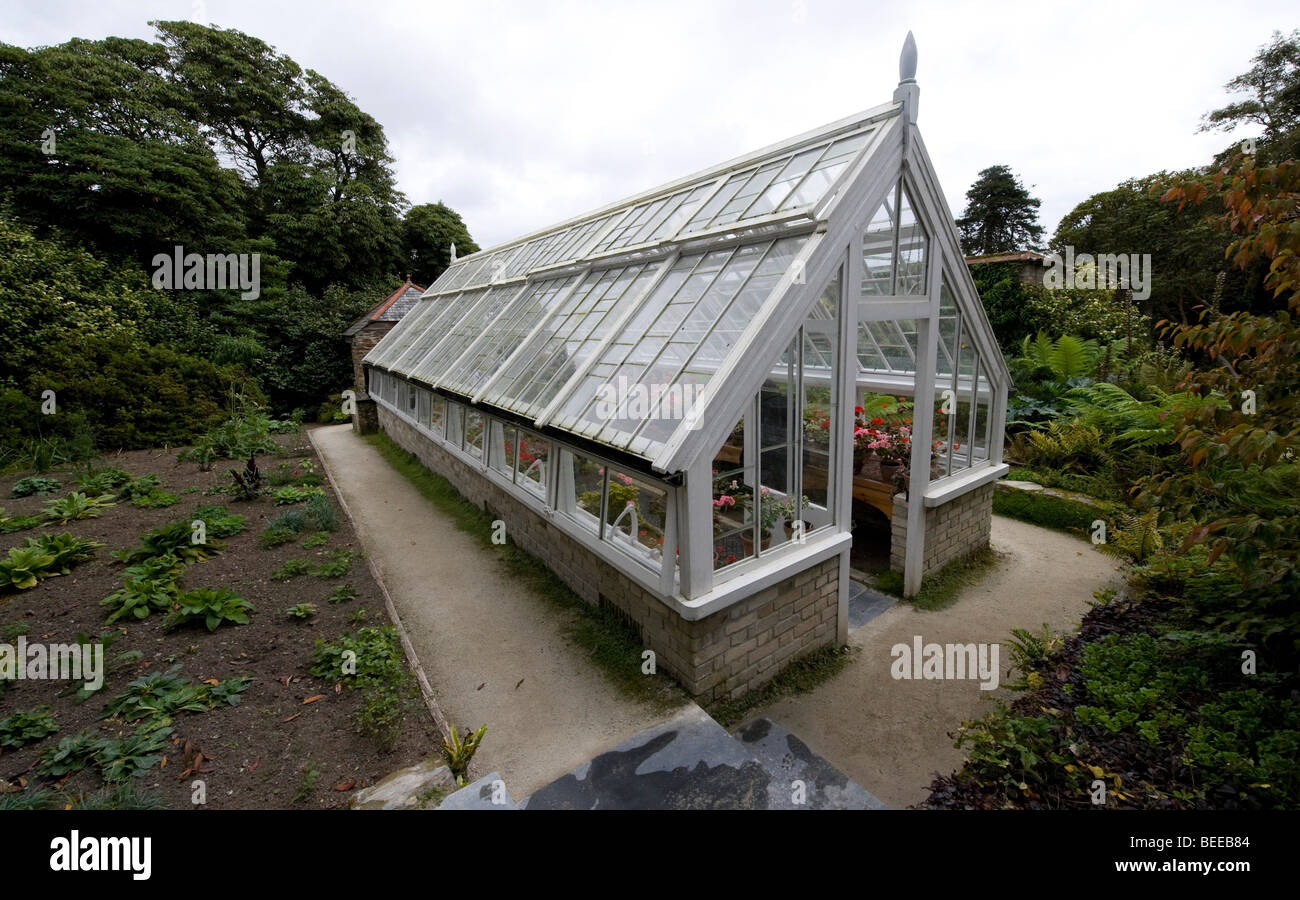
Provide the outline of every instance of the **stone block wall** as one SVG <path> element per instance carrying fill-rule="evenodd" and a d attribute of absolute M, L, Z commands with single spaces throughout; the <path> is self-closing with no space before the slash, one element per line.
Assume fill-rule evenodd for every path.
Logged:
<path fill-rule="evenodd" d="M 365 357 L 391 329 L 395 323 L 386 321 L 369 322 L 365 327 L 351 338 L 351 357 L 354 370 L 354 388 L 360 394 L 365 392 L 365 379 L 362 362 Z"/>
<path fill-rule="evenodd" d="M 989 547 L 994 483 L 989 483 L 960 496 L 942 505 L 925 509 L 925 527 L 926 531 L 923 573 L 924 578 L 950 563 Z M 907 525 L 907 502 L 905 493 L 894 496 L 891 543 L 891 569 L 900 572 L 904 571 Z"/>
<path fill-rule="evenodd" d="M 656 652 L 656 665 L 673 676 L 701 703 L 733 699 L 766 683 L 788 664 L 814 650 L 833 644 L 837 635 L 839 556 L 822 561 L 703 619 L 689 622 L 656 596 L 556 526 L 550 520 L 418 431 L 415 427 L 382 406 L 378 410 L 379 426 L 400 446 L 414 453 L 428 469 L 448 479 L 468 500 L 506 523 L 506 532 L 513 542 L 539 559 L 588 603 L 612 605 L 637 627 L 647 648 Z"/>

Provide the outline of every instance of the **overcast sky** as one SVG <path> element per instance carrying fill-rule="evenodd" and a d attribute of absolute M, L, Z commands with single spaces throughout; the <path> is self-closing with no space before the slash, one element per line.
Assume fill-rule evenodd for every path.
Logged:
<path fill-rule="evenodd" d="M 980 168 L 1008 164 L 1039 199 L 1047 234 L 1076 203 L 1129 177 L 1204 163 L 1230 140 L 1222 134 L 1196 134 L 1201 114 L 1228 102 L 1223 83 L 1243 71 L 1273 31 L 1296 28 L 1295 2 L 1173 2 L 879 3 L 868 0 L 778 0 L 774 2 L 502 2 L 289 2 L 206 0 L 195 2 L 9 0 L 0 27 L 0 41 L 27 47 L 111 35 L 153 38 L 150 19 L 188 19 L 254 34 L 339 85 L 386 128 L 400 188 L 412 204 L 442 200 L 462 214 L 477 242 L 487 247 L 889 100 L 898 80 L 898 56 L 907 29 L 913 29 L 919 50 L 920 127 L 955 215 Z"/>

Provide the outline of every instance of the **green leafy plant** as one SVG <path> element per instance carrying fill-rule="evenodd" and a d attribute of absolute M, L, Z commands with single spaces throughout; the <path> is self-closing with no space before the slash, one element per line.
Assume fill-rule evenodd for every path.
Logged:
<path fill-rule="evenodd" d="M 317 613 L 317 609 L 315 603 L 301 603 L 290 607 L 287 611 L 287 616 L 292 619 L 299 621 L 306 621 L 314 617 Z"/>
<path fill-rule="evenodd" d="M 333 590 L 328 599 L 329 604 L 339 604 L 349 602 L 355 599 L 357 595 L 355 587 L 348 585 L 341 585 Z"/>
<path fill-rule="evenodd" d="M 310 564 L 308 560 L 295 558 L 288 560 L 278 569 L 273 572 L 271 577 L 275 580 L 280 581 L 287 581 L 306 574 L 310 571 Z"/>
<path fill-rule="evenodd" d="M 131 480 L 131 476 L 122 469 L 114 468 L 108 468 L 87 475 L 79 480 L 79 487 L 88 494 L 116 493 L 117 489 Z"/>
<path fill-rule="evenodd" d="M 49 521 L 65 524 L 71 521 L 97 517 L 103 510 L 117 505 L 113 502 L 113 495 L 107 494 L 92 498 L 83 493 L 73 491 L 63 498 L 52 501 L 43 508 L 42 513 Z"/>
<path fill-rule="evenodd" d="M 203 521 L 208 535 L 219 538 L 227 538 L 246 530 L 246 517 L 242 515 L 230 514 L 224 506 L 209 505 L 196 508 L 193 514 L 193 519 Z"/>
<path fill-rule="evenodd" d="M 343 577 L 350 572 L 352 555 L 349 551 L 341 550 L 332 554 L 330 558 L 321 562 L 312 570 L 311 574 L 317 577 L 326 579 Z"/>
<path fill-rule="evenodd" d="M 176 606 L 164 621 L 164 627 L 170 629 L 201 621 L 210 633 L 225 623 L 249 625 L 249 613 L 255 611 L 254 605 L 228 588 L 221 587 L 216 589 L 200 588 L 178 595 Z"/>
<path fill-rule="evenodd" d="M 313 762 L 308 761 L 301 769 L 302 773 L 302 779 L 299 787 L 291 799 L 292 803 L 297 803 L 308 798 L 314 791 L 317 783 L 322 773 Z"/>
<path fill-rule="evenodd" d="M 1130 558 L 1140 564 L 1144 564 L 1163 549 L 1164 541 L 1159 524 L 1159 510 L 1153 509 L 1144 513 L 1126 512 L 1121 513 L 1119 525 L 1108 533 L 1106 542 L 1097 547 L 1108 554 Z"/>
<path fill-rule="evenodd" d="M 54 554 L 46 551 L 36 545 L 29 544 L 19 547 L 10 548 L 7 559 L 0 559 L 0 590 L 26 590 L 35 587 L 41 580 L 54 574 L 52 568 L 55 558 Z"/>
<path fill-rule="evenodd" d="M 96 742 L 94 760 L 100 767 L 102 779 L 110 783 L 126 782 L 142 776 L 160 762 L 168 746 L 172 730 L 166 719 L 142 724 L 134 733 L 127 737 L 116 739 L 102 739 Z"/>
<path fill-rule="evenodd" d="M 59 730 L 53 715 L 53 707 L 42 706 L 29 710 L 16 712 L 0 720 L 0 747 L 9 748 L 16 748 L 39 741 Z"/>
<path fill-rule="evenodd" d="M 405 679 L 396 683 L 380 682 L 370 683 L 363 688 L 363 700 L 355 716 L 359 732 L 374 742 L 381 752 L 391 752 L 400 737 L 403 723 L 414 702 L 415 690 L 413 680 Z"/>
<path fill-rule="evenodd" d="M 59 534 L 49 534 L 27 539 L 26 545 L 35 547 L 55 557 L 49 567 L 55 574 L 68 575 L 72 567 L 91 558 L 97 548 L 105 546 L 100 542 L 78 537 L 66 532 Z"/>
<path fill-rule="evenodd" d="M 41 752 L 37 769 L 39 776 L 50 778 L 60 778 L 81 771 L 92 762 L 99 747 L 99 742 L 84 730 L 76 735 L 62 738 L 56 745 Z"/>
<path fill-rule="evenodd" d="M 0 508 L 0 535 L 29 529 L 41 524 L 42 520 L 38 517 L 30 516 L 7 516 L 3 508 Z"/>
<path fill-rule="evenodd" d="M 294 504 L 307 501 L 314 497 L 324 496 L 324 489 L 317 487 L 301 487 L 289 485 L 275 490 L 272 495 L 274 504 L 278 506 Z"/>
<path fill-rule="evenodd" d="M 11 488 L 10 497 L 18 498 L 57 491 L 62 486 L 60 481 L 52 478 L 40 476 L 30 476 L 17 481 Z"/>
<path fill-rule="evenodd" d="M 195 562 L 207 559 L 220 553 L 223 545 L 218 541 L 209 539 L 206 543 L 194 544 L 190 521 L 179 521 L 165 525 L 146 533 L 142 538 L 140 547 L 130 550 L 117 551 L 113 553 L 115 559 L 128 564 L 142 561 L 157 556 L 172 555 L 185 562 Z"/>
<path fill-rule="evenodd" d="M 397 677 L 406 672 L 405 659 L 395 627 L 363 627 L 354 635 L 344 632 L 337 641 L 327 643 L 322 639 L 317 640 L 312 658 L 311 674 L 317 677 L 341 681 L 350 686 L 371 679 L 385 680 Z M 350 671 L 351 667 L 343 664 L 350 660 L 355 660 L 355 671 Z"/>
<path fill-rule="evenodd" d="M 316 532 L 303 540 L 302 545 L 305 549 L 311 549 L 322 546 L 328 542 L 330 533 L 322 531 Z"/>
<path fill-rule="evenodd" d="M 139 563 L 126 569 L 123 574 L 123 587 L 101 601 L 101 605 L 111 610 L 106 620 L 109 625 L 127 616 L 137 619 L 145 619 L 153 612 L 170 610 L 179 593 L 178 580 L 185 567 L 184 563 L 172 553 L 149 557 Z"/>
<path fill-rule="evenodd" d="M 316 531 L 334 532 L 339 529 L 340 523 L 337 508 L 323 491 L 310 497 L 307 501 L 305 509 L 306 521 L 307 526 Z"/>
<path fill-rule="evenodd" d="M 180 499 L 178 495 L 163 490 L 158 490 L 141 497 L 131 500 L 132 505 L 140 508 L 153 509 L 170 507 L 178 503 Z"/>
<path fill-rule="evenodd" d="M 150 473 L 134 478 L 128 477 L 117 489 L 116 493 L 120 499 L 133 502 L 148 497 L 158 491 L 162 485 L 161 479 L 158 475 Z"/>
<path fill-rule="evenodd" d="M 169 718 L 180 712 L 201 713 L 223 705 L 238 706 L 242 695 L 252 681 L 251 676 L 243 676 L 211 684 L 207 683 L 191 684 L 180 677 L 181 666 L 177 664 L 164 672 L 157 672 L 137 678 L 128 684 L 125 690 L 106 705 L 101 718 L 116 718 L 129 722 L 144 719 Z"/>
<path fill-rule="evenodd" d="M 289 543 L 296 539 L 297 533 L 285 527 L 268 527 L 258 534 L 258 545 L 267 549 Z"/>
<path fill-rule="evenodd" d="M 463 739 L 459 736 L 454 724 L 449 726 L 450 735 L 443 740 L 443 751 L 449 767 L 461 787 L 466 785 L 469 766 L 486 733 L 487 726 L 483 725 L 476 731 Z"/>

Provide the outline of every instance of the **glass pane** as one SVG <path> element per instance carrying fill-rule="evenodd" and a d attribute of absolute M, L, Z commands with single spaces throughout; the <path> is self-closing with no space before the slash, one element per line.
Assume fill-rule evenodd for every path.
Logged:
<path fill-rule="evenodd" d="M 662 487 L 641 476 L 611 468 L 609 475 L 605 539 L 649 565 L 657 565 L 662 558 L 667 501 L 667 493 Z"/>
<path fill-rule="evenodd" d="M 490 467 L 507 478 L 512 478 L 516 437 L 516 429 L 496 420 L 492 420 L 489 462 Z"/>
<path fill-rule="evenodd" d="M 752 498 L 755 480 L 754 467 L 746 462 L 748 455 L 745 444 L 746 432 L 746 419 L 742 416 L 717 453 L 713 465 L 713 494 L 714 569 L 720 569 L 754 555 Z"/>
<path fill-rule="evenodd" d="M 464 449 L 473 456 L 482 458 L 485 424 L 482 413 L 474 410 L 467 410 L 465 417 L 465 430 Z"/>
<path fill-rule="evenodd" d="M 863 266 L 861 292 L 863 297 L 888 296 L 892 294 L 892 273 L 894 232 L 896 189 L 890 192 L 882 203 L 865 230 L 862 241 L 862 256 Z"/>
<path fill-rule="evenodd" d="M 445 423 L 446 401 L 441 395 L 434 394 L 431 401 L 429 426 L 431 431 L 439 437 L 443 436 Z"/>
<path fill-rule="evenodd" d="M 549 442 L 531 433 L 521 430 L 519 431 L 515 481 L 539 497 L 544 503 L 546 499 L 547 481 L 547 469 L 549 454 Z"/>
<path fill-rule="evenodd" d="M 600 531 L 600 516 L 604 478 L 604 467 L 590 457 L 562 448 L 560 452 L 559 490 L 556 507 L 567 514 L 584 529 L 599 537 Z"/>
<path fill-rule="evenodd" d="M 836 470 L 832 436 L 837 422 L 836 407 L 839 378 L 835 363 L 837 343 L 836 329 L 827 334 L 814 334 L 805 329 L 801 376 L 802 392 L 802 474 L 801 497 L 798 520 L 805 523 L 805 530 L 831 524 Z M 810 325 L 825 322 L 822 316 L 828 312 L 833 316 L 838 307 L 842 286 L 838 272 L 824 291 L 809 320 Z"/>
<path fill-rule="evenodd" d="M 826 153 L 817 163 L 804 180 L 785 202 L 781 204 L 781 211 L 791 210 L 816 203 L 823 197 L 875 130 L 874 126 L 868 130 L 852 136 L 840 139 L 830 146 Z"/>
<path fill-rule="evenodd" d="M 446 438 L 447 442 L 453 446 L 460 447 L 462 442 L 464 430 L 464 409 L 460 404 L 448 402 Z"/>
<path fill-rule="evenodd" d="M 925 295 L 928 240 L 924 227 L 916 218 L 907 190 L 903 188 L 899 218 L 898 268 L 895 294 L 902 296 Z"/>

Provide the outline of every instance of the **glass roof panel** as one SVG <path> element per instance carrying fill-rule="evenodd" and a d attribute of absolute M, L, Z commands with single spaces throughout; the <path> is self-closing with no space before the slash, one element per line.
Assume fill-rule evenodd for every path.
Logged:
<path fill-rule="evenodd" d="M 383 365 L 404 351 L 419 332 L 420 321 L 431 314 L 436 307 L 434 301 L 421 301 L 392 328 L 364 357 L 364 362 L 372 364 Z"/>
<path fill-rule="evenodd" d="M 513 284 L 479 290 L 471 308 L 459 303 L 461 313 L 452 317 L 451 321 L 437 329 L 440 333 L 431 336 L 432 346 L 412 368 L 409 374 L 425 383 L 438 386 L 450 366 L 468 346 L 493 320 L 511 298 L 519 293 L 521 285 Z"/>
<path fill-rule="evenodd" d="M 487 331 L 483 332 L 471 348 L 467 351 L 442 383 L 444 387 L 471 396 L 490 378 L 494 375 L 507 358 L 528 336 L 562 294 L 578 280 L 578 275 L 565 279 L 554 279 L 537 283 L 529 287 Z"/>
<path fill-rule="evenodd" d="M 437 306 L 437 314 L 426 320 L 427 324 L 411 344 L 409 349 L 387 367 L 391 371 L 405 374 L 409 373 L 415 368 L 446 334 L 446 329 L 452 325 L 468 307 L 482 296 L 483 291 L 471 291 L 452 296 L 439 297 L 429 301 Z"/>
<path fill-rule="evenodd" d="M 659 266 L 642 264 L 590 273 L 539 333 L 521 350 L 502 377 L 484 399 L 493 404 L 526 415 L 537 416 L 546 408 L 581 365 L 586 362 L 617 319 L 642 295 L 657 273 Z"/>

